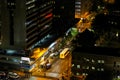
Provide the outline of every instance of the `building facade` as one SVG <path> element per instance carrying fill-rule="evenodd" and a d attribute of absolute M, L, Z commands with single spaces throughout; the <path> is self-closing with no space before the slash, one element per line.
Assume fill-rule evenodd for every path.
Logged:
<path fill-rule="evenodd" d="M 52 31 L 52 27 L 53 11 L 53 1 L 51 0 L 3 0 L 5 1 L 0 1 L 0 34 L 1 35 L 0 40 L 0 47 L 4 49 L 8 49 L 6 48 L 13 49 L 31 49 L 34 45 L 39 43 L 41 39 L 42 39 L 46 36 Z"/>
<path fill-rule="evenodd" d="M 85 48 L 80 48 L 79 50 L 81 51 L 73 51 L 72 56 L 72 69 L 71 67 L 73 75 L 78 78 L 82 78 L 82 79 L 89 75 L 90 73 L 94 71 L 99 72 L 103 72 L 107 71 L 111 72 L 113 78 L 118 78 L 120 74 L 120 58 L 117 54 L 119 53 L 119 50 L 117 49 L 112 49 L 114 50 L 110 49 L 112 50 L 106 48 L 102 49 L 103 48 L 97 49 L 99 48 L 94 48 L 90 49 L 89 47 L 89 49 Z M 103 52 L 104 51 L 106 52 Z"/>
<path fill-rule="evenodd" d="M 93 1 L 95 0 L 75 0 L 75 18 L 81 18 L 85 17 L 86 13 L 88 13 L 90 10 L 93 4 Z"/>
<path fill-rule="evenodd" d="M 54 3 L 55 3 L 54 8 L 54 13 L 53 11 L 54 15 L 53 14 L 54 18 L 53 23 L 54 29 L 57 33 L 64 34 L 69 28 L 73 26 L 75 19 L 74 14 L 75 16 L 75 3 L 74 5 L 75 1 L 73 0 L 55 0 Z"/>

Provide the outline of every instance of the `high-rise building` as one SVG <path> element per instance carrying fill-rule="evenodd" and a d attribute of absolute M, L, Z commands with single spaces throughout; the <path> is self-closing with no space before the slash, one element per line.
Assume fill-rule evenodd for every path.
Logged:
<path fill-rule="evenodd" d="M 75 19 L 75 6 L 74 2 L 75 4 L 74 0 L 55 0 L 54 10 L 53 14 L 54 13 L 53 17 L 54 15 L 53 23 L 54 29 L 59 35 L 59 33 L 64 34 L 64 32 L 68 30 L 69 28 L 73 26 Z"/>
<path fill-rule="evenodd" d="M 85 17 L 85 14 L 89 12 L 93 4 L 93 2 L 92 4 L 93 0 L 75 0 L 75 18 L 80 18 Z"/>
<path fill-rule="evenodd" d="M 0 2 L 0 47 L 5 49 L 9 48 L 10 49 L 28 49 L 32 48 L 35 44 L 39 43 L 41 39 L 42 39 L 49 34 L 52 30 L 52 26 L 53 14 L 53 0 L 3 0 L 1 1 Z"/>

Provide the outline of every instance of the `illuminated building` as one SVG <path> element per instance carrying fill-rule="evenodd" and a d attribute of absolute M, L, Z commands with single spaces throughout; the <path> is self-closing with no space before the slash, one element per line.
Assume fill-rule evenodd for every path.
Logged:
<path fill-rule="evenodd" d="M 2 0 L 4 1 L 0 1 L 0 60 L 1 68 L 2 66 L 4 67 L 6 66 L 10 68 L 10 69 L 13 68 L 21 69 L 30 70 L 34 68 L 36 64 L 34 63 L 37 59 L 41 57 L 46 50 L 46 48 L 44 51 L 44 49 L 39 52 L 35 54 L 33 54 L 25 51 L 28 50 L 32 49 L 38 44 L 42 42 L 44 42 L 45 38 L 49 38 L 47 37 L 51 36 L 52 30 L 53 10 L 53 1 L 51 0 Z M 13 66 L 7 66 L 9 65 L 15 65 Z M 31 55 L 33 59 L 31 59 Z"/>
<path fill-rule="evenodd" d="M 81 0 L 75 0 L 75 18 L 80 18 L 81 12 Z"/>
<path fill-rule="evenodd" d="M 34 45 L 37 45 L 40 41 L 42 39 L 49 34 L 52 30 L 52 25 L 53 13 L 53 1 L 51 0 L 2 0 L 4 1 L 0 1 L 0 27 L 1 33 L 0 31 L 1 38 L 0 38 L 1 43 L 0 47 L 4 49 L 30 49 L 34 47 Z"/>
<path fill-rule="evenodd" d="M 72 73 L 73 73 L 75 77 L 80 78 L 84 78 L 88 75 L 93 71 L 103 72 L 106 71 L 110 71 L 112 73 L 113 77 L 115 77 L 119 76 L 120 72 L 120 66 L 119 68 L 120 64 L 119 50 L 118 48 L 114 48 L 100 47 L 94 47 L 88 48 L 82 47 L 80 48 L 81 47 L 77 48 L 73 51 L 72 56 Z"/>
<path fill-rule="evenodd" d="M 84 17 L 85 13 L 88 13 L 89 12 L 91 7 L 92 7 L 93 4 L 92 3 L 93 0 L 75 0 L 75 18 L 79 18 Z"/>

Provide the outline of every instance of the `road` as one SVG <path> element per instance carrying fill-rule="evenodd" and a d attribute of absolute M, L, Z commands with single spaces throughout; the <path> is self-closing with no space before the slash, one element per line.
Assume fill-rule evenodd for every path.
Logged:
<path fill-rule="evenodd" d="M 52 79 L 52 80 L 56 79 L 54 80 L 59 79 L 63 76 L 67 76 L 66 75 L 70 74 L 71 60 L 71 55 L 69 54 L 65 59 L 61 59 L 59 58 L 55 61 L 51 67 L 51 68 L 44 72 L 45 71 L 40 71 L 40 69 L 38 69 L 31 75 L 34 75 L 28 79 L 31 80 L 31 78 L 33 78 L 33 76 L 36 76 L 36 78 L 38 77 L 41 78 L 39 77 L 44 77 L 45 79 L 45 80 L 49 80 Z M 67 71 L 67 72 L 66 73 L 66 71 Z M 49 78 L 50 79 L 48 79 L 48 78 Z M 37 79 L 35 79 L 34 79 L 35 80 Z"/>
<path fill-rule="evenodd" d="M 72 58 L 71 54 L 67 54 L 69 55 L 64 59 L 57 58 L 57 61 L 55 58 L 55 62 L 52 64 L 51 68 L 45 71 L 41 71 L 41 69 L 40 68 L 35 70 L 32 74 L 33 75 L 28 78 L 26 78 L 24 77 L 20 78 L 20 80 L 59 80 L 57 79 L 61 80 L 61 79 L 63 75 L 66 80 L 70 80 L 71 69 L 70 71 L 71 67 L 70 69 L 71 65 L 71 58 Z"/>
<path fill-rule="evenodd" d="M 41 70 L 41 68 L 39 67 L 35 68 L 34 72 L 31 74 L 18 71 L 11 70 L 19 74 L 20 75 L 20 79 L 17 80 L 56 80 L 60 79 L 61 80 L 61 78 L 63 75 L 65 79 L 66 77 L 66 80 L 71 80 L 69 79 L 71 71 L 71 70 L 70 66 L 71 68 L 71 59 L 72 57 L 70 52 L 64 59 L 60 59 L 59 56 L 59 55 L 54 58 L 53 61 L 51 68 L 47 70 Z"/>

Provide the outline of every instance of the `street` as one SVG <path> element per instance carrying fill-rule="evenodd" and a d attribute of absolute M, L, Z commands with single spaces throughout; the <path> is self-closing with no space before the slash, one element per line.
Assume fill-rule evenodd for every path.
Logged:
<path fill-rule="evenodd" d="M 60 59 L 58 58 L 53 64 L 50 69 L 49 69 L 44 72 L 45 71 L 40 71 L 40 69 L 39 69 L 34 72 L 33 72 L 32 76 L 38 76 L 35 78 L 40 77 L 44 77 L 46 80 L 50 80 L 51 77 L 53 79 L 51 80 L 56 79 L 60 79 L 62 75 L 65 76 L 71 72 L 70 71 L 69 69 L 70 69 L 71 63 L 71 55 L 70 54 L 64 59 Z M 30 80 L 32 77 L 29 78 L 29 79 Z M 69 71 L 67 72 L 65 71 Z M 48 78 L 50 79 L 47 79 Z M 37 79 L 35 79 L 35 80 L 36 80 Z"/>

